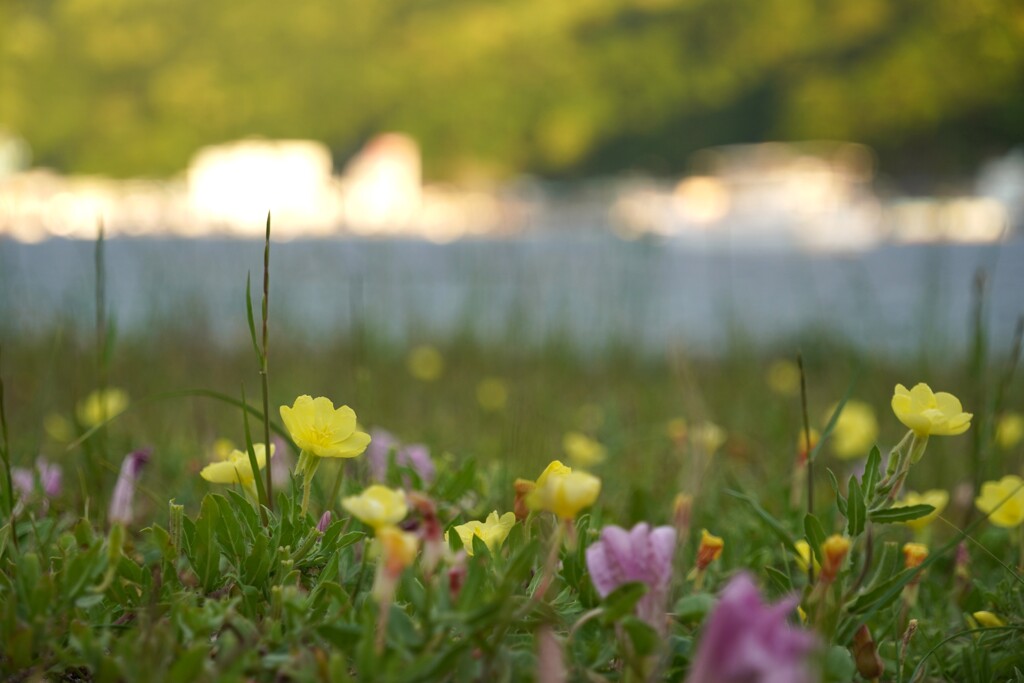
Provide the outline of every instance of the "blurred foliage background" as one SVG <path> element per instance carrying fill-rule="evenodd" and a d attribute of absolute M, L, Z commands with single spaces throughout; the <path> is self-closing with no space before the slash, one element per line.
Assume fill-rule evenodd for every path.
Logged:
<path fill-rule="evenodd" d="M 878 150 L 884 171 L 907 182 L 970 170 L 977 161 L 1024 138 L 1024 6 L 1017 0 L 625 0 L 415 0 L 313 0 L 230 2 L 223 0 L 1 0 L 0 10 L 0 127 L 28 139 L 37 163 L 68 172 L 162 176 L 176 173 L 199 146 L 251 135 L 322 140 L 342 160 L 373 133 L 402 130 L 422 142 L 428 179 L 500 178 L 524 172 L 567 178 L 636 169 L 665 174 L 684 169 L 688 153 L 711 144 L 829 137 L 866 143 Z"/>

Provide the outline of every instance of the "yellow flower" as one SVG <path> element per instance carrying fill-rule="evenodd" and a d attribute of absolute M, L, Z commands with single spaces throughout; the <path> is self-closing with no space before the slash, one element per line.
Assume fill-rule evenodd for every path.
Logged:
<path fill-rule="evenodd" d="M 500 412 L 506 407 L 508 396 L 508 391 L 506 385 L 501 379 L 495 378 L 484 378 L 479 382 L 476 392 L 477 401 L 484 410 L 490 412 Z"/>
<path fill-rule="evenodd" d="M 990 628 L 1005 627 L 1006 623 L 995 614 L 989 611 L 977 611 L 972 614 L 972 616 L 979 625 L 983 627 Z"/>
<path fill-rule="evenodd" d="M 1003 414 L 997 422 L 996 428 L 995 439 L 1000 448 L 1004 450 L 1009 450 L 1019 444 L 1024 437 L 1024 415 L 1012 412 Z"/>
<path fill-rule="evenodd" d="M 493 553 L 497 551 L 504 542 L 515 523 L 516 517 L 513 512 L 507 512 L 499 517 L 496 510 L 488 515 L 485 522 L 473 521 L 453 527 L 454 531 L 458 534 L 467 553 L 471 556 L 473 555 L 473 536 L 479 536 Z"/>
<path fill-rule="evenodd" d="M 232 440 L 225 438 L 217 438 L 212 445 L 212 451 L 215 461 L 228 460 L 232 453 L 232 452 L 236 450 Z"/>
<path fill-rule="evenodd" d="M 905 559 L 905 568 L 915 568 L 921 565 L 928 556 L 929 551 L 926 545 L 918 543 L 905 543 L 902 549 Z"/>
<path fill-rule="evenodd" d="M 915 531 L 921 531 L 937 518 L 948 504 L 949 494 L 944 490 L 937 489 L 926 491 L 920 494 L 908 491 L 899 506 L 908 506 L 924 504 L 933 506 L 935 510 L 926 516 L 904 523 Z"/>
<path fill-rule="evenodd" d="M 444 363 L 442 355 L 435 347 L 428 345 L 421 345 L 412 349 L 406 359 L 408 370 L 413 377 L 421 381 L 430 382 L 439 379 L 443 371 Z"/>
<path fill-rule="evenodd" d="M 591 467 L 604 461 L 606 457 L 606 450 L 600 443 L 579 432 L 568 432 L 563 438 L 563 447 L 570 460 L 579 467 Z"/>
<path fill-rule="evenodd" d="M 802 572 L 806 573 L 808 569 L 808 564 L 813 561 L 813 565 L 816 572 L 820 570 L 820 564 L 817 559 L 813 555 L 808 541 L 801 539 L 794 543 L 797 552 L 796 563 Z"/>
<path fill-rule="evenodd" d="M 831 447 L 837 457 L 845 459 L 852 459 L 866 456 L 874 445 L 879 433 L 879 426 L 873 409 L 869 404 L 854 400 L 848 400 L 844 406 L 831 434 Z M 835 410 L 836 406 L 832 406 L 826 417 L 826 421 Z"/>
<path fill-rule="evenodd" d="M 126 392 L 116 388 L 109 388 L 102 390 L 98 390 L 91 393 L 77 405 L 76 414 L 80 423 L 86 427 L 95 427 L 109 420 L 123 412 L 128 406 L 129 400 Z"/>
<path fill-rule="evenodd" d="M 978 509 L 989 516 L 989 521 L 997 526 L 1008 528 L 1018 527 L 1024 520 L 1024 481 L 1018 475 L 1007 475 L 1000 480 L 983 483 L 980 496 L 974 501 Z"/>
<path fill-rule="evenodd" d="M 57 413 L 51 413 L 44 418 L 43 423 L 44 429 L 49 436 L 58 442 L 65 443 L 70 442 L 73 437 L 73 430 L 71 424 L 64 416 Z"/>
<path fill-rule="evenodd" d="M 527 503 L 532 509 L 549 511 L 566 520 L 573 519 L 583 509 L 593 504 L 600 492 L 601 482 L 599 478 L 585 472 L 574 472 L 557 460 L 549 464 L 537 481 L 535 486 L 527 495 Z"/>
<path fill-rule="evenodd" d="M 957 435 L 966 432 L 970 426 L 972 414 L 963 412 L 962 406 L 959 400 L 951 394 L 944 392 L 933 393 L 930 387 L 923 383 L 919 383 L 910 390 L 897 383 L 891 403 L 893 411 L 901 422 L 919 436 L 940 435 Z"/>
<path fill-rule="evenodd" d="M 703 571 L 715 560 L 719 558 L 724 548 L 724 539 L 713 535 L 706 529 L 702 529 L 702 533 L 696 560 L 696 568 L 698 572 Z"/>
<path fill-rule="evenodd" d="M 200 476 L 209 482 L 221 484 L 240 484 L 244 486 L 250 486 L 254 484 L 254 475 L 249 458 L 248 453 L 240 450 L 231 450 L 223 459 L 205 466 L 200 472 Z M 253 447 L 259 469 L 262 470 L 266 464 L 266 446 L 262 443 L 256 443 Z M 275 447 L 272 443 L 270 451 L 272 458 L 275 451 Z"/>
<path fill-rule="evenodd" d="M 375 535 L 384 562 L 390 573 L 394 574 L 411 565 L 415 559 L 418 549 L 418 538 L 415 534 L 403 531 L 394 525 L 385 525 L 376 530 Z"/>
<path fill-rule="evenodd" d="M 709 421 L 707 421 L 694 425 L 691 431 L 692 440 L 694 444 L 699 450 L 708 455 L 714 454 L 726 442 L 726 433 L 721 427 Z"/>
<path fill-rule="evenodd" d="M 822 546 L 823 563 L 821 573 L 821 580 L 826 583 L 830 583 L 834 580 L 841 569 L 844 561 L 851 547 L 851 540 L 841 535 L 835 534 L 826 539 Z"/>
<path fill-rule="evenodd" d="M 344 497 L 341 506 L 364 523 L 378 531 L 387 526 L 393 526 L 402 520 L 408 512 L 408 506 L 405 494 L 402 490 L 391 489 L 384 486 L 375 484 L 364 490 L 360 495 Z"/>
<path fill-rule="evenodd" d="M 776 360 L 769 366 L 766 377 L 770 389 L 777 394 L 783 396 L 794 396 L 799 393 L 800 385 L 800 372 L 797 364 L 789 360 Z"/>
<path fill-rule="evenodd" d="M 330 457 L 351 458 L 363 453 L 370 441 L 370 435 L 358 430 L 354 411 L 346 405 L 335 409 L 331 399 L 323 397 L 313 398 L 307 395 L 297 397 L 292 407 L 280 406 L 280 415 L 293 440 L 301 450 L 319 457 Z"/>

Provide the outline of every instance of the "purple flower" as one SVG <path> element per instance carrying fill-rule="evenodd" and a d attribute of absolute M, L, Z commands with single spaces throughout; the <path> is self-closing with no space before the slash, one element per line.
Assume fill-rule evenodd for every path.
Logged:
<path fill-rule="evenodd" d="M 332 518 L 332 514 L 330 510 L 328 510 L 323 513 L 316 527 L 318 532 L 324 533 L 330 525 Z"/>
<path fill-rule="evenodd" d="M 723 590 L 717 605 L 707 621 L 686 683 L 810 683 L 816 679 L 808 665 L 808 657 L 818 646 L 816 635 L 788 624 L 787 617 L 799 603 L 796 595 L 772 605 L 765 604 L 751 577 L 744 572 L 735 576 Z"/>
<path fill-rule="evenodd" d="M 133 503 L 136 486 L 144 466 L 151 456 L 152 448 L 143 448 L 130 453 L 124 458 L 114 490 L 111 501 L 108 515 L 112 523 L 131 524 L 133 517 Z"/>
<path fill-rule="evenodd" d="M 587 565 L 592 582 L 602 599 L 623 584 L 629 582 L 644 582 L 648 587 L 648 591 L 637 604 L 637 615 L 664 635 L 666 627 L 665 608 L 669 584 L 672 577 L 676 532 L 672 527 L 663 526 L 652 529 L 645 523 L 639 523 L 629 531 L 617 526 L 608 526 L 602 530 L 600 540 L 590 545 L 586 552 Z"/>
<path fill-rule="evenodd" d="M 60 494 L 62 481 L 62 468 L 58 465 L 49 463 L 46 459 L 39 457 L 35 463 L 35 473 L 32 469 L 24 468 L 12 468 L 11 474 L 13 487 L 26 497 L 32 494 L 35 489 L 35 476 L 38 472 L 40 485 L 44 494 L 48 497 L 54 497 Z"/>
<path fill-rule="evenodd" d="M 35 492 L 37 474 L 41 490 L 45 497 L 43 501 L 44 506 L 49 503 L 47 499 L 59 496 L 62 486 L 62 468 L 58 465 L 49 463 L 44 457 L 37 457 L 34 470 L 27 468 L 11 468 L 11 479 L 12 487 L 18 492 L 21 499 L 19 506 Z"/>
<path fill-rule="evenodd" d="M 423 444 L 414 444 L 402 445 L 396 436 L 385 430 L 379 428 L 371 430 L 371 441 L 366 451 L 372 478 L 378 481 L 383 481 L 386 477 L 390 454 L 393 450 L 395 454 L 395 461 L 398 466 L 409 467 L 415 471 L 424 483 L 430 483 L 435 478 L 436 470 L 427 446 Z"/>

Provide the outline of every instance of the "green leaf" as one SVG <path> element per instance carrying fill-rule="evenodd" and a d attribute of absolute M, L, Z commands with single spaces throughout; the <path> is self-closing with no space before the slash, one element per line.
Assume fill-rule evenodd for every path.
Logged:
<path fill-rule="evenodd" d="M 714 607 L 718 603 L 714 595 L 702 592 L 685 596 L 676 602 L 674 609 L 674 613 L 677 619 L 684 623 L 699 623 L 703 621 L 705 617 Z"/>
<path fill-rule="evenodd" d="M 216 541 L 216 527 L 219 509 L 212 495 L 208 494 L 202 501 L 200 515 L 195 524 L 195 529 L 190 550 L 190 560 L 194 569 L 205 592 L 209 593 L 216 588 L 221 577 L 219 571 L 220 549 Z"/>
<path fill-rule="evenodd" d="M 659 638 L 657 632 L 647 623 L 635 617 L 626 617 L 622 622 L 622 626 L 629 637 L 635 653 L 639 658 L 643 658 L 653 653 L 657 647 L 659 642 Z"/>
<path fill-rule="evenodd" d="M 899 572 L 870 590 L 858 595 L 856 599 L 848 605 L 848 611 L 855 614 L 870 610 L 874 611 L 885 607 L 893 601 L 899 595 L 899 591 L 892 589 L 901 588 L 913 578 L 914 572 L 908 570 L 904 570 Z"/>
<path fill-rule="evenodd" d="M 830 485 L 836 497 L 837 506 L 841 514 L 846 518 L 847 512 L 847 500 L 840 492 L 836 476 L 830 468 L 826 468 L 826 472 L 829 480 Z"/>
<path fill-rule="evenodd" d="M 921 518 L 926 516 L 935 510 L 933 506 L 926 504 L 913 505 L 876 510 L 870 512 L 869 517 L 871 521 L 881 524 L 887 524 L 905 522 Z"/>
<path fill-rule="evenodd" d="M 851 475 L 848 486 L 848 507 L 847 511 L 848 529 L 848 534 L 852 539 L 863 533 L 866 519 L 866 506 L 860 485 L 856 477 Z"/>
<path fill-rule="evenodd" d="M 873 446 L 866 463 L 864 473 L 862 477 L 862 491 L 865 496 L 871 496 L 878 481 L 880 474 L 879 470 L 881 462 L 881 456 L 880 451 L 877 446 Z"/>
<path fill-rule="evenodd" d="M 805 532 L 809 545 L 814 556 L 819 563 L 823 563 L 822 551 L 821 549 L 826 539 L 826 534 L 819 520 L 812 513 L 806 513 L 804 520 L 804 526 Z"/>
<path fill-rule="evenodd" d="M 246 289 L 246 304 L 247 318 L 252 344 L 258 360 L 262 363 L 262 353 L 258 344 L 254 315 L 251 294 L 251 273 L 247 272 Z"/>
<path fill-rule="evenodd" d="M 853 680 L 856 673 L 856 666 L 850 651 L 845 647 L 838 645 L 833 645 L 826 653 L 824 665 L 824 683 L 847 683 Z"/>
<path fill-rule="evenodd" d="M 203 665 L 209 654 L 209 644 L 196 644 L 174 658 L 174 662 L 167 674 L 167 680 L 171 683 L 189 683 L 200 679 Z"/>
<path fill-rule="evenodd" d="M 636 605 L 639 601 L 648 591 L 648 586 L 642 582 L 628 582 L 619 586 L 603 600 L 604 610 L 601 619 L 603 623 L 608 624 L 614 623 L 624 616 L 633 612 Z"/>

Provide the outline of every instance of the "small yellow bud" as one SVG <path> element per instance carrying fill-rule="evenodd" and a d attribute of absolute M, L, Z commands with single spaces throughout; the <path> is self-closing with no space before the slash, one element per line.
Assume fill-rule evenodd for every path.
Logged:
<path fill-rule="evenodd" d="M 830 583 L 836 578 L 851 547 L 851 543 L 849 539 L 841 535 L 835 534 L 826 539 L 822 546 L 823 563 L 821 573 L 821 580 L 826 583 Z"/>
<path fill-rule="evenodd" d="M 706 529 L 702 529 L 702 535 L 697 555 L 696 564 L 698 572 L 703 571 L 714 561 L 720 557 L 724 547 L 724 540 L 720 537 L 714 536 Z"/>

